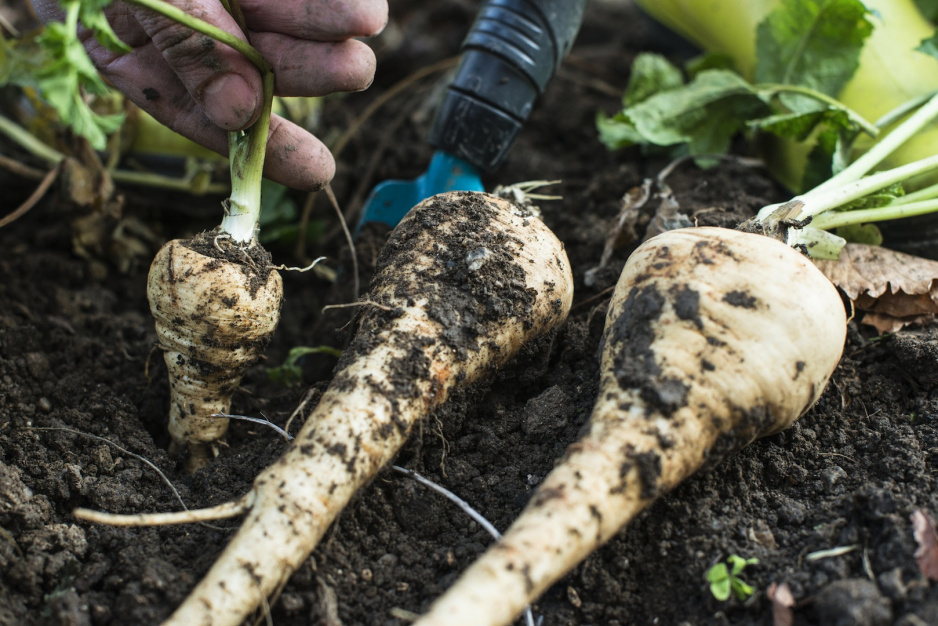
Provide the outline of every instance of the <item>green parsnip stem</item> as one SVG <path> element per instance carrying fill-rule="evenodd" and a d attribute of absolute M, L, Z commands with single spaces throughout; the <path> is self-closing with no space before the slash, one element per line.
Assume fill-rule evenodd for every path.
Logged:
<path fill-rule="evenodd" d="M 339 362 L 333 381 L 283 457 L 258 476 L 250 493 L 221 514 L 251 508 L 240 530 L 196 589 L 166 623 L 174 625 L 237 625 L 282 584 L 305 559 L 355 492 L 395 455 L 417 421 L 445 401 L 453 389 L 466 384 L 502 365 L 534 338 L 557 327 L 566 317 L 572 300 L 572 276 L 563 246 L 543 223 L 505 201 L 486 194 L 457 192 L 433 197 L 415 207 L 394 230 L 379 259 L 377 273 L 362 308 L 355 337 Z M 134 518 L 107 518 L 114 523 L 137 523 Z M 172 513 L 162 521 L 178 522 L 180 515 Z M 161 521 L 149 515 L 147 522 Z"/>
<path fill-rule="evenodd" d="M 836 258 L 845 243 L 843 239 L 827 232 L 830 228 L 890 220 L 926 214 L 938 210 L 938 184 L 925 187 L 905 198 L 901 196 L 888 204 L 875 208 L 834 211 L 892 185 L 901 184 L 938 170 L 938 155 L 933 155 L 888 170 L 868 173 L 902 147 L 938 117 L 938 94 L 934 94 L 905 120 L 846 168 L 815 188 L 784 203 L 766 206 L 745 226 L 750 230 L 757 230 L 796 246 L 802 247 L 814 258 Z"/>
<path fill-rule="evenodd" d="M 564 457 L 539 486 L 523 512 L 493 547 L 483 554 L 414 626 L 501 626 L 510 624 L 525 606 L 616 533 L 650 503 L 702 467 L 714 463 L 757 438 L 786 428 L 817 401 L 841 356 L 846 330 L 844 307 L 835 288 L 809 260 L 790 247 L 762 236 L 717 228 L 693 228 L 666 232 L 641 245 L 627 262 L 610 303 L 602 345 L 600 388 L 586 436 L 569 447 Z"/>
<path fill-rule="evenodd" d="M 221 224 L 221 229 L 230 234 L 234 241 L 247 244 L 254 240 L 261 211 L 261 187 L 273 96 L 274 75 L 270 72 L 266 72 L 263 77 L 264 91 L 264 102 L 261 114 L 258 120 L 248 131 L 229 133 L 231 180 L 232 178 L 232 191 L 226 207 L 226 214 Z"/>

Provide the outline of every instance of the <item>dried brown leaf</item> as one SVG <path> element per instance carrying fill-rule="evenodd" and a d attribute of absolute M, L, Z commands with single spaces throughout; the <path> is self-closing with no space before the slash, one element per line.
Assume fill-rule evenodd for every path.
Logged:
<path fill-rule="evenodd" d="M 863 323 L 873 326 L 881 332 L 893 332 L 907 325 L 929 323 L 938 312 L 938 262 L 876 246 L 861 244 L 848 244 L 836 261 L 816 260 L 817 266 L 853 301 L 856 308 L 864 313 Z"/>
<path fill-rule="evenodd" d="M 918 545 L 917 549 L 914 555 L 920 570 L 925 577 L 934 581 L 938 581 L 938 534 L 932 521 L 922 510 L 917 509 L 910 516 L 913 527 L 913 535 Z"/>
<path fill-rule="evenodd" d="M 773 582 L 767 589 L 767 595 L 772 604 L 773 626 L 792 626 L 794 622 L 794 616 L 793 609 L 795 602 L 793 595 L 790 588 L 786 583 L 778 584 Z"/>

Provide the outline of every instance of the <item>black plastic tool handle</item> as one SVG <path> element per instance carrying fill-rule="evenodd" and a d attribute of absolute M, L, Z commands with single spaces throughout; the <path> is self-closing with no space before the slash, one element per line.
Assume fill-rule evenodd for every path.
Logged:
<path fill-rule="evenodd" d="M 430 144 L 465 161 L 484 172 L 492 171 L 503 161 L 539 95 L 543 93 L 573 43 L 581 23 L 587 0 L 489 0 L 481 9 L 463 45 L 463 57 L 439 110 L 430 137 Z"/>

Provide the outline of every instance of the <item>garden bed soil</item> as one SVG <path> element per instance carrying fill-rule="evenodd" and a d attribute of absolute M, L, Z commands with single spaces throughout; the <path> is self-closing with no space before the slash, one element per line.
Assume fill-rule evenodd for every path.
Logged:
<path fill-rule="evenodd" d="M 144 293 L 148 257 L 160 241 L 147 242 L 143 257 L 113 256 L 118 244 L 79 257 L 73 244 L 74 220 L 86 214 L 53 193 L 23 218 L 0 230 L 0 625 L 156 624 L 181 602 L 232 536 L 238 522 L 130 529 L 79 523 L 69 513 L 77 506 L 123 513 L 177 510 L 181 506 L 166 479 L 191 509 L 237 498 L 286 446 L 275 431 L 254 423 L 234 422 L 219 458 L 193 475 L 184 475 L 166 452 L 167 383 Z M 819 403 L 789 430 L 759 441 L 665 496 L 545 594 L 533 608 L 545 626 L 773 624 L 769 584 L 788 583 L 796 600 L 795 624 L 938 624 L 938 589 L 918 572 L 910 514 L 919 509 L 937 516 L 936 471 L 938 464 L 938 330 L 933 326 L 883 336 L 851 322 L 843 361 Z M 611 154 L 596 140 L 596 111 L 614 112 L 638 50 L 680 51 L 627 2 L 594 1 L 571 56 L 539 104 L 502 169 L 484 180 L 489 187 L 533 179 L 563 181 L 549 190 L 563 199 L 539 202 L 545 221 L 566 245 L 577 282 L 573 310 L 566 326 L 490 378 L 455 396 L 423 423 L 394 461 L 456 492 L 501 530 L 507 527 L 586 421 L 596 392 L 598 345 L 610 290 L 633 244 L 621 245 L 587 285 L 586 272 L 597 266 L 626 192 L 660 171 L 668 161 L 631 150 Z M 448 500 L 387 468 L 352 501 L 314 553 L 270 603 L 270 620 L 279 625 L 399 626 L 426 608 L 491 541 L 486 531 Z M 350 253 L 325 194 L 318 194 L 311 216 L 326 232 L 306 250 L 309 256 L 326 255 L 338 279 L 286 271 L 283 321 L 265 361 L 251 370 L 235 397 L 233 411 L 285 425 L 303 402 L 289 429 L 294 433 L 329 380 L 335 358 L 317 354 L 303 361 L 303 382 L 290 388 L 268 381 L 265 367 L 280 364 L 292 346 L 344 346 L 354 309 L 321 309 L 356 299 Z M 334 189 L 342 207 L 352 212 L 375 181 L 418 175 L 431 156 L 425 141 L 441 75 L 414 82 L 366 121 L 341 154 Z M 392 24 L 375 45 L 380 65 L 375 85 L 364 93 L 324 100 L 321 134 L 332 142 L 374 100 L 417 69 L 454 55 L 478 3 L 453 0 L 432 3 L 392 2 Z M 667 179 L 683 212 L 693 223 L 732 226 L 761 206 L 786 197 L 764 172 L 733 161 L 705 170 L 683 164 Z M 193 233 L 216 224 L 219 200 L 127 188 L 121 220 L 142 225 L 164 239 Z M 732 554 L 760 560 L 742 575 L 757 591 L 747 602 L 714 600 L 703 577 L 708 567 Z M 357 260 L 363 286 L 386 234 L 375 228 L 357 241 Z M 6 174 L 5 215 L 27 197 L 33 183 Z M 292 245 L 271 245 L 275 263 L 300 264 Z"/>

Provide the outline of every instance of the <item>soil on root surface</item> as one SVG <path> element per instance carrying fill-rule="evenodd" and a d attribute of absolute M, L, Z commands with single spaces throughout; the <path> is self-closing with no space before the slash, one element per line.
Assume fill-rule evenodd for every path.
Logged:
<path fill-rule="evenodd" d="M 146 259 L 121 273 L 112 257 L 82 258 L 73 253 L 71 222 L 83 213 L 51 198 L 0 234 L 0 624 L 155 624 L 178 605 L 229 540 L 238 520 L 205 525 L 128 529 L 77 523 L 69 513 L 77 506 L 124 513 L 210 506 L 237 497 L 286 446 L 272 429 L 235 421 L 219 457 L 191 477 L 180 472 L 166 453 L 167 384 L 145 298 Z M 653 624 L 773 624 L 772 607 L 764 592 L 771 583 L 788 583 L 796 600 L 795 624 L 938 624 L 938 590 L 918 572 L 910 516 L 917 508 L 938 516 L 935 469 L 938 459 L 938 329 L 906 330 L 882 339 L 851 323 L 844 359 L 819 403 L 789 430 L 755 443 L 664 497 L 543 596 L 533 608 L 545 626 Z M 540 202 L 545 221 L 566 245 L 577 283 L 571 318 L 553 338 L 526 351 L 495 376 L 456 396 L 426 420 L 395 460 L 457 493 L 500 529 L 506 528 L 584 424 L 596 393 L 598 345 L 609 291 L 632 245 L 622 245 L 592 278 L 624 193 L 667 165 L 633 151 L 609 153 L 598 143 L 593 125 L 596 111 L 614 112 L 632 60 L 639 50 L 675 51 L 627 2 L 593 2 L 576 46 L 526 126 L 503 168 L 485 179 L 487 187 L 533 179 L 564 181 L 550 189 L 564 199 Z M 424 610 L 491 541 L 485 530 L 443 498 L 389 468 L 356 496 L 317 549 L 270 604 L 272 623 L 397 626 Z M 285 426 L 301 404 L 290 430 L 295 430 L 328 382 L 335 358 L 313 354 L 303 363 L 304 383 L 286 388 L 268 381 L 264 366 L 280 364 L 292 346 L 344 345 L 352 308 L 320 309 L 354 300 L 352 265 L 329 203 L 319 197 L 311 218 L 324 222 L 327 234 L 307 252 L 328 255 L 339 276 L 333 284 L 312 274 L 286 273 L 283 321 L 265 362 L 250 370 L 232 408 Z M 375 181 L 418 175 L 431 156 L 425 141 L 437 75 L 406 88 L 355 134 L 341 155 L 334 190 L 345 208 L 352 209 Z M 380 72 L 370 91 L 324 102 L 323 133 L 347 128 L 352 118 L 411 71 L 454 54 L 478 3 L 454 1 L 432 3 L 392 2 L 392 23 L 376 44 Z M 764 173 L 729 161 L 706 171 L 684 164 L 667 179 L 683 212 L 693 223 L 730 226 L 785 194 Z M 213 227 L 218 199 L 191 200 L 128 189 L 124 214 L 147 224 L 167 239 Z M 703 577 L 707 567 L 731 554 L 760 559 L 743 576 L 757 591 L 747 602 L 714 600 Z M 358 263 L 364 285 L 383 241 L 383 232 L 371 232 L 358 240 Z M 30 191 L 12 180 L 5 215 Z M 297 264 L 290 246 L 271 247 L 275 263 Z M 190 210 L 158 208 L 187 202 Z"/>

